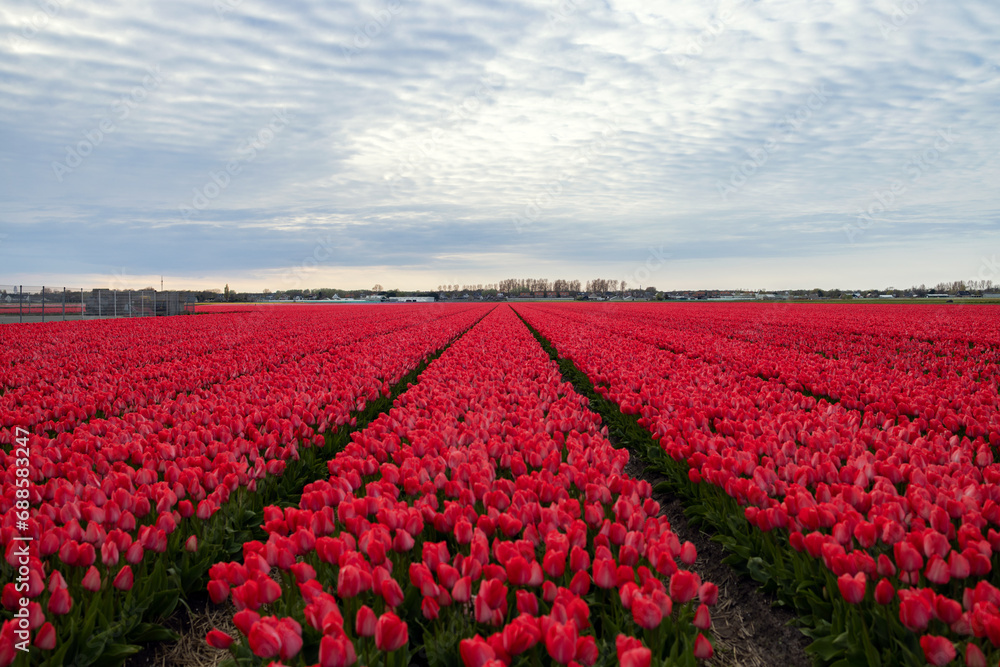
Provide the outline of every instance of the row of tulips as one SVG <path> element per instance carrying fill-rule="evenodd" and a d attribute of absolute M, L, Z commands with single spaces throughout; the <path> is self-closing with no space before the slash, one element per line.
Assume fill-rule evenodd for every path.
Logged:
<path fill-rule="evenodd" d="M 0 428 L 0 443 L 11 444 L 8 429 L 20 426 L 40 435 L 69 431 L 95 417 L 114 417 L 192 393 L 209 394 L 219 385 L 264 372 L 274 373 L 290 362 L 305 362 L 318 353 L 407 328 L 423 326 L 455 309 L 443 306 L 441 312 L 431 313 L 410 307 L 379 311 L 291 307 L 278 310 L 262 309 L 209 316 L 38 324 L 7 328 L 0 356 Z"/>
<path fill-rule="evenodd" d="M 996 355 L 992 329 L 974 341 L 958 335 L 943 338 L 939 351 L 953 360 L 949 373 L 919 372 L 921 354 L 911 354 L 917 335 L 910 310 L 900 307 L 897 321 L 880 312 L 881 365 L 817 355 L 807 361 L 799 331 L 830 328 L 829 309 L 789 309 L 780 323 L 766 322 L 773 335 L 755 341 L 745 305 L 741 324 L 720 308 L 624 306 L 524 305 L 518 311 L 587 376 L 597 392 L 646 429 L 693 486 L 717 489 L 694 491 L 699 498 L 729 496 L 759 534 L 747 538 L 766 554 L 742 547 L 751 568 L 764 569 L 803 599 L 811 595 L 800 579 L 811 570 L 833 595 L 835 621 L 812 619 L 836 636 L 815 632 L 814 652 L 831 660 L 843 649 L 871 661 L 946 664 L 961 654 L 968 665 L 995 664 L 1000 653 L 1000 591 L 992 584 L 1000 543 L 1000 470 L 995 463 L 997 373 L 985 367 L 980 356 Z M 848 395 L 843 378 L 867 388 L 861 402 L 837 400 Z M 834 393 L 817 399 L 808 388 L 821 384 Z M 983 310 L 956 311 L 956 317 L 983 318 Z M 975 328 L 961 321 L 954 329 L 972 334 Z M 912 382 L 904 382 L 898 369 L 905 369 Z M 731 522 L 720 508 L 718 523 Z M 961 379 L 976 376 L 976 387 Z"/>
<path fill-rule="evenodd" d="M 265 512 L 266 540 L 246 543 L 241 560 L 213 566 L 208 591 L 214 602 L 233 601 L 238 638 L 213 629 L 207 643 L 230 650 L 240 663 L 339 666 L 380 663 L 405 666 L 416 651 L 427 664 L 478 667 L 516 664 L 629 665 L 694 664 L 714 653 L 707 635 L 718 588 L 686 568 L 698 555 L 692 543 L 681 543 L 651 496 L 651 485 L 622 474 L 629 453 L 613 448 L 599 419 L 508 307 L 501 305 L 429 366 L 419 380 L 329 463 L 330 477 L 307 486 L 297 507 L 268 507 Z"/>
<path fill-rule="evenodd" d="M 488 308 L 459 306 L 439 311 L 360 309 L 348 320 L 331 311 L 326 327 L 313 311 L 291 309 L 283 314 L 286 319 L 306 318 L 303 346 L 315 351 L 298 355 L 296 327 L 282 325 L 276 313 L 274 332 L 257 331 L 258 347 L 270 347 L 279 363 L 268 363 L 257 370 L 201 386 L 155 403 L 128 406 L 119 414 L 80 420 L 64 415 L 70 425 L 41 432 L 28 426 L 12 429 L 29 452 L 27 461 L 15 455 L 15 448 L 0 447 L 0 477 L 3 481 L 0 532 L 4 546 L 2 602 L 6 617 L 27 608 L 32 661 L 54 665 L 112 659 L 134 649 L 134 643 L 165 637 L 164 630 L 141 620 L 164 617 L 185 592 L 201 589 L 209 566 L 251 537 L 240 528 L 263 507 L 301 489 L 345 441 L 346 431 L 371 403 L 384 401 L 405 375 L 484 315 Z M 0 633 L 0 665 L 10 664 L 23 642 L 23 621 L 6 620 Z M 213 336 L 221 347 L 229 324 L 220 318 Z M 225 316 L 206 316 L 174 319 L 199 325 Z M 22 524 L 21 498 L 26 489 L 30 517 Z M 160 327 L 161 319 L 130 322 L 133 326 Z M 30 545 L 30 556 L 23 556 L 24 544 Z M 140 371 L 127 367 L 123 376 Z M 22 357 L 18 365 L 33 363 Z"/>

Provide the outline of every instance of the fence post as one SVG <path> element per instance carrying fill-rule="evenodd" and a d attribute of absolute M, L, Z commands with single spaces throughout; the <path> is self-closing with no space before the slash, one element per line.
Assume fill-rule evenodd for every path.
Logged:
<path fill-rule="evenodd" d="M 43 285 L 41 289 L 41 320 L 44 324 L 45 318 L 45 303 L 44 299 L 45 295 L 45 286 Z"/>
<path fill-rule="evenodd" d="M 98 301 L 98 317 L 103 317 L 103 310 L 101 302 L 101 291 L 99 290 L 97 291 Z"/>
<path fill-rule="evenodd" d="M 63 290 L 62 303 L 62 320 L 65 321 L 66 317 L 66 286 Z"/>
<path fill-rule="evenodd" d="M 128 293 L 129 303 L 129 317 L 130 317 L 134 316 L 134 312 L 132 304 L 132 292 L 130 289 Z"/>
<path fill-rule="evenodd" d="M 156 304 L 156 296 L 157 292 L 154 290 L 152 294 L 153 294 L 153 306 L 152 313 L 153 317 L 157 317 Z"/>
<path fill-rule="evenodd" d="M 19 285 L 19 323 L 23 323 L 23 285 Z"/>
<path fill-rule="evenodd" d="M 114 317 L 116 318 L 118 317 L 117 310 L 117 289 L 113 290 L 114 300 Z"/>
<path fill-rule="evenodd" d="M 85 317 L 85 307 L 84 298 L 83 294 L 84 292 L 83 288 L 80 289 L 81 293 L 81 310 L 80 314 L 81 316 L 81 320 L 86 318 Z"/>

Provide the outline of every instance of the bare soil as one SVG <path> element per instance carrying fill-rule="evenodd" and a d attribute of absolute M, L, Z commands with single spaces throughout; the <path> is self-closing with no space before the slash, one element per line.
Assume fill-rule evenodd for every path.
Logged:
<path fill-rule="evenodd" d="M 811 667 L 812 661 L 804 650 L 810 640 L 790 624 L 796 616 L 785 608 L 773 606 L 775 599 L 759 590 L 759 585 L 748 577 L 739 575 L 723 561 L 727 554 L 721 545 L 711 540 L 711 535 L 689 525 L 681 499 L 667 494 L 654 494 L 654 498 L 661 505 L 661 515 L 666 516 L 681 542 L 691 541 L 697 549 L 698 557 L 692 569 L 705 581 L 715 583 L 719 589 L 719 597 L 716 605 L 710 609 L 712 622 L 712 641 L 715 654 L 709 664 L 719 667 L 767 667 L 775 665 L 786 667 Z M 654 472 L 646 470 L 641 459 L 633 454 L 624 472 L 636 479 L 645 479 L 655 486 L 662 478 Z"/>

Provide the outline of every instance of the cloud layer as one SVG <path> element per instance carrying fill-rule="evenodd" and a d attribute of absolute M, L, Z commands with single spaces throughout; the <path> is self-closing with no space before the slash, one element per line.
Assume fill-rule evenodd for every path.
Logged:
<path fill-rule="evenodd" d="M 89 286 L 123 272 L 143 284 L 162 273 L 176 286 L 229 284 L 239 289 L 389 285 L 416 288 L 525 275 L 573 278 L 632 277 L 654 252 L 672 256 L 645 279 L 659 287 L 862 287 L 979 277 L 984 258 L 1000 251 L 1000 134 L 995 130 L 1000 112 L 1000 5 L 982 0 L 956 5 L 935 0 L 677 2 L 663 8 L 636 0 L 478 1 L 367 0 L 338 2 L 239 0 L 148 4 L 46 0 L 8 2 L 0 12 L 0 230 L 0 282 L 60 282 Z"/>

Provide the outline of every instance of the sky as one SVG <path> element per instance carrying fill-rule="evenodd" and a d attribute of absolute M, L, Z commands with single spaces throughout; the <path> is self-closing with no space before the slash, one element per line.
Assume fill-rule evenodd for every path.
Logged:
<path fill-rule="evenodd" d="M 665 289 L 899 288 L 961 279 L 1000 280 L 1000 4 L 993 0 L 721 0 L 461 0 L 176 0 L 145 3 L 77 0 L 5 0 L 0 7 L 0 284 L 130 287 L 221 288 L 250 291 L 324 287 L 434 289 L 440 285 L 489 283 L 510 277 L 626 280 L 629 286 Z"/>

